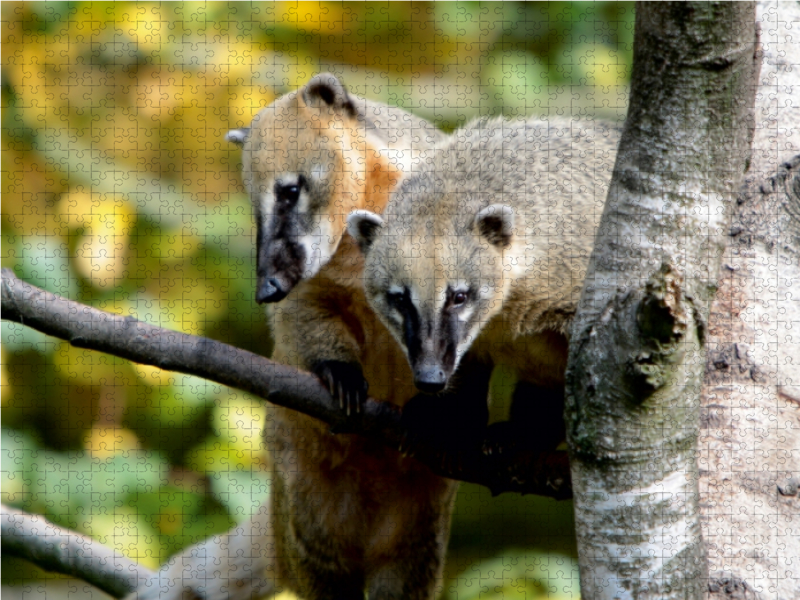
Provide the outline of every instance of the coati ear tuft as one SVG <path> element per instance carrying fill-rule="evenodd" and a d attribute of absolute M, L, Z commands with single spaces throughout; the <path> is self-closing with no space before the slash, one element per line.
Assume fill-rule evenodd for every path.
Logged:
<path fill-rule="evenodd" d="M 244 144 L 250 132 L 250 128 L 231 129 L 225 136 L 226 141 L 234 144 L 239 147 L 243 147 Z"/>
<path fill-rule="evenodd" d="M 509 205 L 493 204 L 479 211 L 476 216 L 474 223 L 478 233 L 494 246 L 498 248 L 504 248 L 510 246 L 513 233 L 515 218 L 513 209 Z"/>
<path fill-rule="evenodd" d="M 372 245 L 378 232 L 384 225 L 383 219 L 378 215 L 372 212 L 365 210 L 355 210 L 348 215 L 347 222 L 347 231 L 357 242 L 362 253 L 366 254 Z"/>
<path fill-rule="evenodd" d="M 348 94 L 346 89 L 336 76 L 330 73 L 322 73 L 313 77 L 304 88 L 302 92 L 303 101 L 309 106 L 315 107 L 328 106 L 339 112 L 343 112 L 352 118 L 357 118 L 357 113 L 356 108 Z"/>

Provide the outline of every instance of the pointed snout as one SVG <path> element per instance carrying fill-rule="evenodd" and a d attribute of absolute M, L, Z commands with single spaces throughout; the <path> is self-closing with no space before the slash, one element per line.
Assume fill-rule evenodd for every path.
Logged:
<path fill-rule="evenodd" d="M 256 293 L 256 300 L 258 304 L 271 303 L 277 302 L 285 298 L 288 293 L 276 278 L 258 277 Z"/>
<path fill-rule="evenodd" d="M 436 393 L 442 391 L 445 387 L 447 383 L 447 376 L 443 368 L 439 365 L 423 364 L 414 368 L 414 383 L 416 388 L 425 393 Z"/>
<path fill-rule="evenodd" d="M 266 228 L 259 226 L 259 240 L 257 249 L 256 272 L 257 276 L 256 289 L 256 300 L 258 304 L 279 302 L 285 298 L 302 279 L 304 263 L 304 251 L 301 245 L 283 238 L 270 237 L 264 234 Z"/>

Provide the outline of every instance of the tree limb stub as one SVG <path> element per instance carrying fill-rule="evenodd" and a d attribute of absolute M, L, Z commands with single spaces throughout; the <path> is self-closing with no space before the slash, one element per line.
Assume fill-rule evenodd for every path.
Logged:
<path fill-rule="evenodd" d="M 349 421 L 317 378 L 313 375 L 214 340 L 172 331 L 144 323 L 136 319 L 106 312 L 63 298 L 22 281 L 9 269 L 2 269 L 2 318 L 22 324 L 52 336 L 69 341 L 73 346 L 100 351 L 139 363 L 197 376 L 247 392 L 281 406 L 298 411 L 327 423 L 335 428 L 377 440 L 396 450 L 403 440 L 405 432 L 400 423 L 400 409 L 386 402 L 367 401 L 359 422 Z M 571 498 L 571 483 L 567 453 L 563 451 L 543 452 L 522 451 L 498 456 L 486 456 L 482 452 L 462 453 L 459 461 L 443 461 L 439 450 L 420 448 L 414 457 L 440 476 L 487 486 L 494 495 L 505 492 L 529 493 L 560 499 Z"/>
<path fill-rule="evenodd" d="M 680 266 L 665 261 L 645 282 L 643 290 L 619 290 L 607 305 L 602 316 L 573 343 L 576 349 L 575 368 L 571 373 L 584 393 L 583 400 L 572 408 L 578 416 L 572 420 L 571 437 L 575 454 L 588 463 L 597 465 L 650 459 L 644 449 L 684 448 L 693 418 L 691 409 L 671 402 L 667 411 L 661 409 L 664 391 L 679 381 L 685 390 L 693 389 L 691 376 L 685 366 L 687 360 L 693 364 L 703 327 L 696 317 L 698 312 L 683 286 L 684 280 Z"/>
<path fill-rule="evenodd" d="M 0 505 L 1 518 L 2 550 L 5 554 L 25 559 L 46 570 L 79 578 L 94 585 L 101 590 L 117 598 L 122 598 L 154 575 L 152 571 L 89 537 L 58 527 L 40 516 L 32 515 L 5 505 Z"/>

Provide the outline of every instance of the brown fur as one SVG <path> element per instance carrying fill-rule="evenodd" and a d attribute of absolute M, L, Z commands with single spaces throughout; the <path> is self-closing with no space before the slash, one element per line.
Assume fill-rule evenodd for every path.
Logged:
<path fill-rule="evenodd" d="M 269 404 L 265 435 L 273 475 L 270 500 L 251 522 L 223 536 L 214 537 L 177 558 L 161 571 L 160 597 L 177 598 L 182 587 L 204 598 L 242 600 L 289 589 L 305 599 L 354 598 L 409 598 L 430 599 L 438 595 L 457 483 L 433 475 L 428 468 L 379 444 L 351 434 L 332 435 L 325 424 L 293 411 Z M 279 178 L 301 172 L 310 180 L 307 197 L 319 206 L 297 235 L 313 235 L 320 230 L 329 250 L 316 271 L 297 282 L 282 301 L 268 306 L 275 343 L 273 359 L 309 371 L 320 359 L 360 363 L 372 397 L 402 406 L 414 393 L 406 357 L 366 303 L 363 288 L 363 258 L 350 237 L 343 238 L 347 213 L 359 207 L 381 212 L 404 167 L 441 137 L 433 126 L 398 109 L 348 96 L 335 77 L 316 76 L 304 89 L 281 98 L 255 118 L 249 132 L 237 132 L 244 141 L 244 179 L 258 213 L 272 219 L 271 190 Z M 203 583 L 200 576 L 213 567 L 219 578 Z M 394 161 L 391 154 L 401 148 L 407 155 L 402 161 Z M 245 558 L 228 558 L 232 547 L 241 549 Z M 228 579 L 238 577 L 239 583 L 228 588 Z M 183 584 L 175 584 L 183 564 Z M 210 558 L 198 558 L 198 548 Z"/>
<path fill-rule="evenodd" d="M 276 531 L 277 558 L 283 575 L 281 584 L 307 598 L 342 597 L 352 584 L 354 597 L 368 589 L 371 597 L 433 598 L 441 575 L 456 484 L 433 475 L 427 468 L 380 445 L 353 435 L 332 435 L 325 424 L 284 408 L 270 405 L 266 437 L 273 465 L 272 511 L 282 516 L 276 522 L 294 524 Z M 332 257 L 315 276 L 298 284 L 285 300 L 269 307 L 276 343 L 273 359 L 308 370 L 320 358 L 359 362 L 373 397 L 402 406 L 414 393 L 407 362 L 400 349 L 366 303 L 363 290 L 363 259 L 353 241 L 343 237 L 346 217 L 352 208 L 370 207 L 381 212 L 400 176 L 397 167 L 369 143 L 373 141 L 354 123 L 343 125 L 335 113 L 327 122 L 328 135 L 307 127 L 308 146 L 318 146 L 321 138 L 342 144 L 341 154 L 352 165 L 363 165 L 363 170 L 348 170 L 344 159 L 336 166 L 343 169 L 333 188 L 326 218 L 339 245 Z M 413 122 L 434 137 L 439 137 L 425 123 Z M 258 123 L 259 131 L 269 131 L 269 125 Z M 341 579 L 342 595 L 336 594 Z"/>

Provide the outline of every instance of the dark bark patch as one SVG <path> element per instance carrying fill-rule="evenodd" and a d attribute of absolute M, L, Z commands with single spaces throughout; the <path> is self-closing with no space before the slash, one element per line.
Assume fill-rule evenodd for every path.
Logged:
<path fill-rule="evenodd" d="M 646 286 L 645 296 L 640 304 L 637 315 L 637 323 L 642 335 L 662 345 L 678 342 L 683 337 L 688 320 L 682 305 L 683 295 L 683 276 L 671 265 L 664 263 L 658 273 L 651 277 Z"/>
<path fill-rule="evenodd" d="M 732 574 L 721 572 L 717 576 L 709 578 L 708 591 L 708 600 L 760 600 L 760 596 L 756 592 L 746 581 Z"/>
<path fill-rule="evenodd" d="M 800 478 L 792 477 L 794 478 L 789 478 L 783 481 L 777 485 L 779 493 L 783 496 L 792 497 L 797 496 L 799 491 L 800 485 Z"/>

